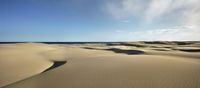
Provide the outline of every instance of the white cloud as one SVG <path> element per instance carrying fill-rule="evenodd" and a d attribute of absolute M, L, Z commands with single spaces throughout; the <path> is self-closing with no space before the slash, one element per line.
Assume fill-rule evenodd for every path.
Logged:
<path fill-rule="evenodd" d="M 146 6 L 144 6 L 140 4 L 145 4 L 140 0 L 117 0 L 115 1 L 108 1 L 108 3 L 106 3 L 105 7 L 109 14 L 115 18 L 117 19 L 121 19 L 125 20 L 123 19 L 128 19 L 130 17 L 139 15 L 141 12 L 142 14 L 142 12 L 145 7 Z"/>
<path fill-rule="evenodd" d="M 168 8 L 169 8 L 171 3 L 172 3 L 172 0 L 153 0 L 149 3 L 149 7 L 147 9 L 146 7 L 145 20 L 150 21 L 157 17 L 158 17 L 167 12 Z"/>
<path fill-rule="evenodd" d="M 199 6 L 200 0 L 110 0 L 112 1 L 108 1 L 105 6 L 106 9 L 108 14 L 117 19 L 123 20 L 126 19 L 136 18 L 140 17 L 143 18 L 143 21 L 156 20 L 159 18 L 168 17 L 172 17 L 167 15 L 171 15 L 178 16 L 177 19 L 172 19 L 174 20 L 178 20 L 183 19 L 180 21 L 187 21 L 191 22 L 191 20 L 196 22 L 196 21 L 200 22 L 200 16 L 199 18 L 200 12 L 200 4 Z"/>
<path fill-rule="evenodd" d="M 106 5 L 107 13 L 111 15 L 111 17 L 112 17 L 119 20 L 129 20 L 129 21 L 133 18 L 139 18 L 141 24 L 138 25 L 141 25 L 150 24 L 152 27 L 151 23 L 154 26 L 158 25 L 163 24 L 167 27 L 160 29 L 155 30 L 153 29 L 148 29 L 148 31 L 144 31 L 130 32 L 133 34 L 140 35 L 144 39 L 151 39 L 155 40 L 159 39 L 170 40 L 200 40 L 200 12 L 200 0 L 113 0 L 106 3 Z M 170 26 L 170 22 L 174 25 L 178 25 L 180 26 L 175 28 L 172 26 Z M 188 25 L 192 25 L 193 26 L 188 26 Z"/>

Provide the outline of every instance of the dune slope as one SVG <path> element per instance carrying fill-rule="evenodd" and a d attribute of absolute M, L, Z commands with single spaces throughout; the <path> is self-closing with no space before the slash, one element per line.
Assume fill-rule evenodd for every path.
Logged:
<path fill-rule="evenodd" d="M 54 51 L 57 50 L 57 47 L 52 47 L 44 44 L 40 44 L 28 43 L 26 44 L 20 43 L 16 44 L 4 44 L 0 46 L 0 79 L 1 79 L 0 83 L 0 87 L 16 82 L 26 78 L 40 73 L 52 66 L 54 63 L 51 58 L 50 58 L 44 55 L 47 54 L 48 54 L 49 51 L 54 50 Z M 55 54 L 54 58 L 56 56 Z"/>

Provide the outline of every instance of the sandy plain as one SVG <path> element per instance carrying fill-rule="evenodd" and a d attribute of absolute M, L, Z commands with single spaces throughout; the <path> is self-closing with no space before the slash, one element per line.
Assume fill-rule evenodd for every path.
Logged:
<path fill-rule="evenodd" d="M 0 87 L 3 88 L 200 88 L 200 42 L 170 42 L 164 41 L 162 42 L 158 41 L 156 42 L 134 42 L 112 43 L 103 43 L 69 44 L 56 44 L 34 43 L 20 43 L 4 44 L 0 44 Z"/>

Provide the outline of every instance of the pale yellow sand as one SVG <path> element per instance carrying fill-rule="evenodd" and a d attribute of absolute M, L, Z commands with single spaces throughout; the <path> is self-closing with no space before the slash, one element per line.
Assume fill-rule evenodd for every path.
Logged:
<path fill-rule="evenodd" d="M 50 58 L 51 56 L 55 58 L 58 57 L 57 59 L 63 55 L 52 54 L 53 52 L 54 51 L 58 49 L 57 47 L 50 47 L 49 45 L 41 44 L 28 43 L 26 44 L 4 44 L 0 46 L 0 87 L 3 86 L 7 85 L 14 82 L 21 80 L 26 78 L 40 73 L 51 66 L 53 64 L 50 60 L 53 58 Z M 49 57 L 45 56 L 45 53 L 49 53 L 47 52 L 51 51 L 51 54 L 49 54 Z"/>
<path fill-rule="evenodd" d="M 136 44 L 143 45 L 149 47 L 140 47 L 121 45 L 108 46 L 100 44 L 76 45 L 59 45 L 37 44 L 32 43 L 30 44 L 24 44 L 0 45 L 0 68 L 1 72 L 0 79 L 3 81 L 0 81 L 0 86 L 8 85 L 4 88 L 200 88 L 200 52 L 186 52 L 178 50 L 180 49 L 200 49 L 199 44 L 188 45 L 160 44 L 146 44 L 142 42 L 135 43 Z M 67 63 L 59 67 L 46 72 L 40 73 L 52 65 L 51 60 L 67 60 Z M 126 54 L 131 52 L 133 54 Z M 166 47 L 172 47 L 170 48 L 164 48 Z"/>

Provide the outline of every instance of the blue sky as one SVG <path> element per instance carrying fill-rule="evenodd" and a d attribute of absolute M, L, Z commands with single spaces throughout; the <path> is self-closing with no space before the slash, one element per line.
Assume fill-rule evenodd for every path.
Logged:
<path fill-rule="evenodd" d="M 178 40 L 176 41 L 189 40 L 200 40 L 200 32 L 199 28 L 200 20 L 200 11 L 199 0 L 0 0 L 0 41 L 56 41 L 54 42 L 62 41 L 146 41 L 167 40 L 171 41 Z"/>

